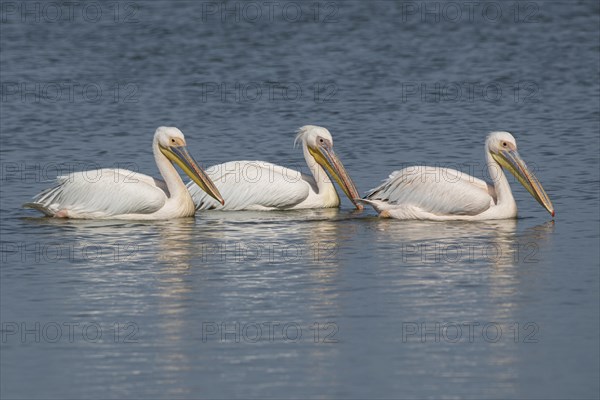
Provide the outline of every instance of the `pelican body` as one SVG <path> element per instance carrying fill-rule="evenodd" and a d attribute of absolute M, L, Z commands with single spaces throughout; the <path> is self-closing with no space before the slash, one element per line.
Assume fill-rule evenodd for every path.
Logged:
<path fill-rule="evenodd" d="M 218 190 L 200 167 L 187 151 L 185 137 L 179 129 L 172 127 L 159 127 L 155 133 L 153 141 L 153 153 L 158 168 L 164 180 L 157 179 L 150 176 L 123 169 L 103 169 L 77 172 L 58 177 L 56 185 L 38 194 L 31 203 L 25 203 L 24 207 L 37 209 L 47 216 L 67 218 L 90 219 L 112 219 L 157 220 L 192 216 L 196 213 L 194 203 L 186 187 L 173 164 L 177 164 L 199 187 L 222 204 L 223 200 Z"/>
<path fill-rule="evenodd" d="M 489 220 L 517 218 L 517 207 L 503 168 L 511 172 L 536 200 L 554 217 L 555 213 L 551 202 L 540 183 L 519 155 L 514 137 L 509 132 L 493 132 L 488 135 L 485 146 L 487 165 L 492 184 L 452 169 L 427 167 L 410 167 L 394 172 L 379 187 L 372 189 L 362 201 L 373 206 L 380 216 L 401 219 L 439 220 Z"/>
<path fill-rule="evenodd" d="M 333 140 L 329 131 L 323 127 L 313 126 L 304 126 L 298 130 L 295 142 L 302 145 L 304 156 L 312 175 L 303 174 L 298 171 L 262 161 L 233 161 L 213 166 L 207 169 L 207 173 L 218 189 L 228 199 L 226 204 L 220 204 L 200 190 L 194 181 L 187 184 L 198 210 L 212 209 L 223 210 L 281 210 L 339 207 L 340 200 L 335 188 L 326 171 L 336 180 L 344 192 L 358 209 L 363 209 L 362 205 L 357 202 L 358 192 L 353 182 L 333 150 Z"/>

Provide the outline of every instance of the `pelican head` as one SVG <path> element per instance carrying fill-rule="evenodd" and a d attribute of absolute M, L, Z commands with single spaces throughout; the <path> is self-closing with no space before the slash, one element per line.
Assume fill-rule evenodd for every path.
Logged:
<path fill-rule="evenodd" d="M 553 217 L 555 212 L 552 204 L 541 184 L 532 172 L 528 168 L 526 164 L 522 159 L 517 151 L 517 146 L 515 138 L 508 132 L 491 132 L 486 141 L 486 148 L 494 160 L 499 163 L 501 167 L 505 168 L 512 173 L 527 190 Z"/>
<path fill-rule="evenodd" d="M 203 190 L 222 204 L 224 204 L 223 198 L 214 184 L 204 171 L 187 151 L 185 138 L 182 132 L 178 128 L 172 127 L 160 127 L 155 131 L 154 141 L 155 145 L 166 158 L 176 164 Z"/>
<path fill-rule="evenodd" d="M 325 168 L 328 173 L 334 178 L 347 196 L 350 199 L 357 209 L 362 209 L 363 205 L 357 202 L 360 197 L 356 188 L 341 162 L 334 152 L 333 147 L 333 138 L 329 131 L 325 128 L 317 126 L 308 125 L 300 128 L 296 137 L 295 144 L 301 142 L 318 164 Z"/>

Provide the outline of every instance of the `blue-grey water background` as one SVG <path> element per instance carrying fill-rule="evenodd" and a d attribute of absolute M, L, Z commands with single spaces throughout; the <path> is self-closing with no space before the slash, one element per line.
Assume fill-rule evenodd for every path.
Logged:
<path fill-rule="evenodd" d="M 158 1 L 54 3 L 2 1 L 1 42 L 1 313 L 0 393 L 3 398 L 302 398 L 599 398 L 599 40 L 599 2 L 481 2 L 471 6 L 461 3 L 368 1 L 245 3 Z M 537 174 L 557 209 L 556 221 L 511 177 L 520 219 L 490 223 L 435 223 L 380 220 L 371 209 L 356 214 L 345 197 L 339 210 L 268 213 L 203 213 L 188 219 L 162 222 L 68 221 L 45 219 L 19 206 L 50 184 L 45 181 L 69 169 L 122 166 L 157 175 L 150 147 L 154 130 L 161 125 L 178 126 L 186 135 L 191 153 L 205 166 L 236 159 L 265 160 L 306 170 L 300 149 L 293 149 L 294 130 L 305 124 L 325 125 L 334 135 L 336 150 L 362 194 L 396 169 L 413 164 L 447 165 L 485 178 L 483 145 L 487 131 L 508 130 L 516 136 L 521 154 Z"/>

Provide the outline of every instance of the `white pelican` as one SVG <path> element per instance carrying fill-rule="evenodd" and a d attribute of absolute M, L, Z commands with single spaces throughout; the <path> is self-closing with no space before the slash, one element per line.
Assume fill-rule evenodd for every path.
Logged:
<path fill-rule="evenodd" d="M 364 207 L 354 199 L 360 198 L 354 184 L 333 150 L 333 140 L 329 131 L 322 127 L 308 125 L 300 128 L 297 134 L 295 144 L 301 142 L 306 161 L 313 176 L 306 175 L 294 170 L 262 161 L 233 161 L 213 166 L 207 169 L 207 173 L 227 200 L 225 205 L 220 204 L 209 197 L 193 182 L 187 184 L 198 210 L 216 209 L 221 210 L 275 210 L 339 207 L 340 200 L 334 186 L 323 167 L 331 174 L 348 197 L 359 210 Z"/>
<path fill-rule="evenodd" d="M 195 212 L 194 203 L 186 187 L 173 164 L 175 163 L 204 190 L 222 204 L 223 200 L 218 190 L 187 151 L 185 137 L 179 129 L 172 127 L 159 127 L 155 133 L 153 141 L 153 152 L 156 163 L 164 181 L 139 173 L 122 169 L 102 169 L 71 173 L 57 178 L 57 185 L 38 194 L 32 203 L 27 203 L 23 206 L 36 209 L 49 216 L 67 218 L 94 219 L 118 219 L 149 220 L 168 219 L 193 216 Z"/>
<path fill-rule="evenodd" d="M 372 205 L 381 217 L 388 217 L 400 219 L 443 220 L 486 220 L 516 218 L 517 208 L 507 179 L 501 167 L 508 169 L 540 204 L 546 208 L 551 215 L 556 215 L 551 202 L 540 183 L 518 154 L 516 142 L 513 136 L 507 132 L 491 132 L 487 138 L 485 146 L 487 163 L 489 174 L 493 181 L 493 186 L 484 181 L 452 169 L 427 167 L 410 167 L 394 172 L 378 187 L 370 191 L 362 202 Z"/>

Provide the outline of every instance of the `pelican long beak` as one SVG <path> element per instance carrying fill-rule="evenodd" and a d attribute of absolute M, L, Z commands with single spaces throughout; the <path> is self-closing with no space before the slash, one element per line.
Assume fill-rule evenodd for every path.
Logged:
<path fill-rule="evenodd" d="M 309 145 L 308 149 L 311 155 L 315 158 L 316 162 L 323 166 L 336 181 L 357 209 L 361 210 L 365 207 L 361 204 L 356 200 L 361 198 L 353 182 L 349 176 L 341 162 L 334 152 L 332 147 L 329 143 L 316 149 L 312 149 Z"/>
<path fill-rule="evenodd" d="M 185 146 L 175 146 L 165 147 L 159 145 L 161 152 L 170 160 L 178 165 L 197 185 L 209 195 L 224 205 L 224 200 L 213 182 L 206 173 L 197 163 L 189 153 Z"/>
<path fill-rule="evenodd" d="M 538 202 L 554 217 L 555 213 L 553 206 L 548 196 L 544 190 L 541 184 L 535 176 L 529 169 L 516 150 L 502 150 L 498 153 L 491 152 L 492 157 L 502 166 L 509 170 Z"/>

